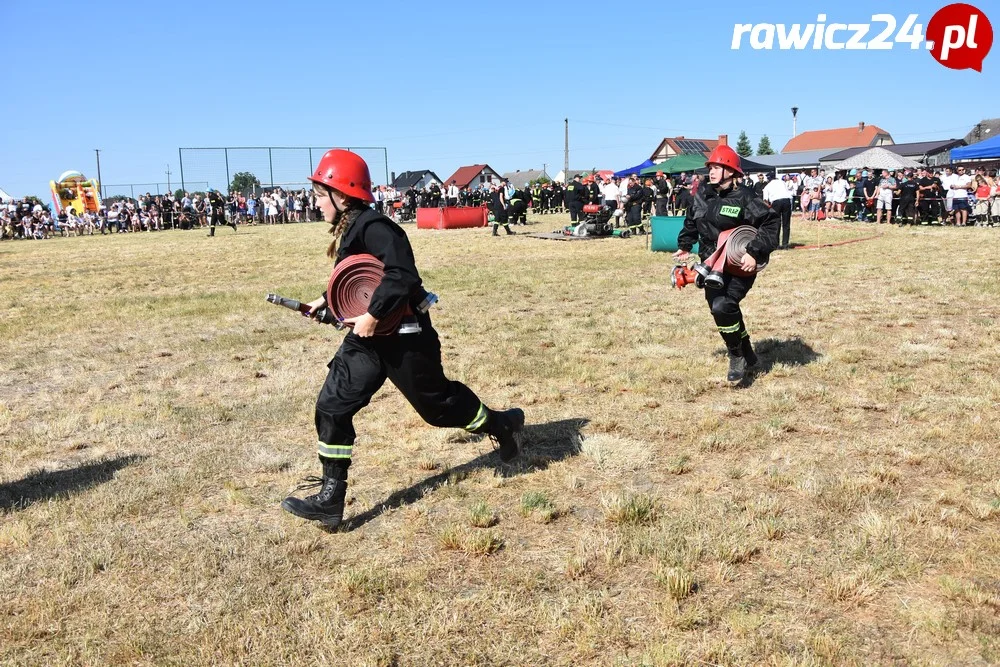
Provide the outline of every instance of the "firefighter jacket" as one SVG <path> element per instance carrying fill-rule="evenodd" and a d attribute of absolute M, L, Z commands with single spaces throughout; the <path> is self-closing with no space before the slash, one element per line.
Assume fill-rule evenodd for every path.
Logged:
<path fill-rule="evenodd" d="M 711 183 L 705 182 L 699 186 L 687 211 L 683 227 L 678 236 L 678 249 L 690 252 L 695 242 L 699 242 L 699 255 L 704 260 L 716 250 L 719 235 L 722 231 L 744 225 L 752 226 L 758 229 L 758 234 L 747 247 L 747 251 L 759 264 L 768 261 L 771 251 L 777 246 L 780 223 L 780 216 L 766 205 L 761 198 L 755 196 L 752 190 L 736 183 L 731 189 L 721 193 Z"/>
<path fill-rule="evenodd" d="M 394 312 L 408 301 L 414 306 L 420 303 L 426 295 L 418 272 L 409 239 L 403 229 L 393 221 L 367 207 L 345 230 L 337 251 L 336 263 L 351 255 L 362 254 L 372 254 L 384 264 L 384 276 L 372 294 L 368 311 L 374 317 L 380 320 Z"/>
<path fill-rule="evenodd" d="M 644 199 L 643 187 L 636 183 L 632 183 L 627 189 L 625 205 L 626 210 L 628 210 L 635 206 L 641 205 Z"/>
<path fill-rule="evenodd" d="M 566 186 L 565 195 L 565 202 L 567 206 L 573 203 L 582 203 L 587 197 L 585 186 L 576 181 L 572 181 Z"/>
<path fill-rule="evenodd" d="M 601 192 L 600 187 L 596 181 L 592 181 L 589 187 L 589 203 L 593 204 L 601 202 Z"/>
<path fill-rule="evenodd" d="M 671 193 L 671 189 L 669 181 L 665 177 L 655 180 L 654 184 L 656 192 L 656 198 L 661 198 L 665 199 L 669 197 Z"/>

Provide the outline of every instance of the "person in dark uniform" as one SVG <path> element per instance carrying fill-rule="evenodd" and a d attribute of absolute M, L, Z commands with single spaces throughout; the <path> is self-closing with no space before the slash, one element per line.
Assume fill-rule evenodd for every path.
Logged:
<path fill-rule="evenodd" d="M 671 183 L 663 172 L 657 172 L 654 185 L 655 193 L 655 216 L 664 216 L 668 215 L 668 204 L 671 194 Z"/>
<path fill-rule="evenodd" d="M 545 208 L 543 198 L 544 189 L 541 183 L 536 183 L 531 189 L 531 204 L 532 212 L 537 215 L 540 214 L 545 213 Z"/>
<path fill-rule="evenodd" d="M 218 191 L 210 188 L 207 192 L 207 197 L 211 206 L 210 229 L 208 236 L 214 238 L 216 225 L 226 225 L 225 214 L 226 201 Z M 234 232 L 237 232 L 237 226 L 234 218 L 228 225 L 233 228 Z"/>
<path fill-rule="evenodd" d="M 513 193 L 510 200 L 508 211 L 509 220 L 510 224 L 517 224 L 526 225 L 526 215 L 527 205 L 524 191 L 520 188 L 516 188 Z"/>
<path fill-rule="evenodd" d="M 406 232 L 391 220 L 368 207 L 373 201 L 369 168 L 363 159 L 353 152 L 334 149 L 323 155 L 311 179 L 323 218 L 330 223 L 333 240 L 326 253 L 338 263 L 351 255 L 372 254 L 384 264 L 384 275 L 378 287 L 373 291 L 367 313 L 343 321 L 353 327 L 328 365 L 329 371 L 316 403 L 315 417 L 322 474 L 299 489 L 320 487 L 317 493 L 304 498 L 288 497 L 281 503 L 282 508 L 300 518 L 319 521 L 329 528 L 336 528 L 343 520 L 348 475 L 356 436 L 353 419 L 388 378 L 428 424 L 486 434 L 496 442 L 501 460 L 510 462 L 520 454 L 520 434 L 524 425 L 524 412 L 517 408 L 499 412 L 488 407 L 465 384 L 447 379 L 442 366 L 440 341 L 427 312 L 419 306 L 427 299 Z M 379 320 L 409 303 L 416 310 L 421 332 L 373 336 Z M 326 306 L 326 295 L 308 304 L 312 315 Z"/>
<path fill-rule="evenodd" d="M 920 217 L 923 222 L 928 222 L 933 220 L 938 217 L 940 210 L 940 205 L 938 183 L 938 179 L 935 179 L 931 171 L 927 169 L 921 169 L 919 172 L 917 201 Z"/>
<path fill-rule="evenodd" d="M 655 197 L 655 193 L 652 180 L 647 177 L 644 182 L 642 189 L 643 196 L 642 209 L 642 215 L 647 217 L 652 215 L 652 209 Z"/>
<path fill-rule="evenodd" d="M 588 185 L 588 203 L 593 204 L 602 204 L 602 195 L 601 188 L 599 182 L 600 177 L 596 174 L 592 174 L 591 181 Z"/>
<path fill-rule="evenodd" d="M 503 184 L 491 188 L 489 208 L 493 216 L 493 227 L 492 236 L 498 236 L 498 227 L 502 225 L 509 236 L 515 234 L 509 227 L 508 216 L 508 205 L 505 186 Z"/>
<path fill-rule="evenodd" d="M 625 227 L 638 227 L 642 222 L 641 212 L 644 198 L 643 189 L 638 180 L 637 176 L 634 174 L 629 177 L 626 194 L 623 202 L 625 213 Z"/>
<path fill-rule="evenodd" d="M 552 192 L 550 212 L 561 213 L 566 212 L 566 188 L 560 183 L 552 183 Z"/>
<path fill-rule="evenodd" d="M 429 192 L 429 201 L 428 206 L 432 208 L 436 208 L 440 207 L 442 199 L 442 192 L 440 186 L 435 182 L 430 185 Z"/>
<path fill-rule="evenodd" d="M 582 185 L 580 176 L 578 173 L 566 187 L 564 198 L 566 207 L 569 211 L 571 222 L 582 221 L 582 209 L 584 200 L 587 195 L 586 188 Z"/>
<path fill-rule="evenodd" d="M 899 214 L 897 219 L 900 225 L 913 224 L 917 223 L 917 195 L 919 188 L 919 182 L 910 171 L 905 172 L 899 185 L 899 199 L 898 210 Z"/>
<path fill-rule="evenodd" d="M 678 238 L 678 250 L 674 255 L 675 260 L 683 261 L 688 257 L 695 242 L 699 242 L 699 255 L 703 261 L 716 251 L 719 235 L 722 231 L 747 224 L 758 229 L 757 235 L 748 245 L 741 263 L 743 271 L 754 272 L 758 265 L 766 263 L 778 240 L 780 217 L 749 189 L 737 182 L 743 173 L 739 156 L 729 145 L 721 144 L 713 150 L 706 164 L 710 168 L 707 181 L 703 181 L 695 193 Z M 754 283 L 756 274 L 745 277 L 724 273 L 724 284 L 721 290 L 705 286 L 705 296 L 718 329 L 728 350 L 729 360 L 728 382 L 738 383 L 744 379 L 747 369 L 758 363 L 739 305 Z"/>

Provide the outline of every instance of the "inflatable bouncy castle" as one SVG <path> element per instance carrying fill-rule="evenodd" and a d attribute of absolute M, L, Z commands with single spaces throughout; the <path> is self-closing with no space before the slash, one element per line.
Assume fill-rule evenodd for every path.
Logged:
<path fill-rule="evenodd" d="M 79 171 L 65 171 L 57 181 L 50 181 L 50 188 L 57 213 L 71 209 L 80 215 L 86 211 L 96 213 L 101 207 L 99 184 L 96 180 L 88 180 Z"/>

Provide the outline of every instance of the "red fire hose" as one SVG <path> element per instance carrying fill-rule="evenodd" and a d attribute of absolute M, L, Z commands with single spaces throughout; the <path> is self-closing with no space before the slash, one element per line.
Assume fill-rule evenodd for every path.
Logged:
<path fill-rule="evenodd" d="M 671 273 L 671 283 L 675 288 L 680 289 L 689 284 L 701 285 L 697 282 L 700 276 L 705 286 L 715 289 L 721 289 L 724 285 L 723 273 L 744 277 L 753 275 L 766 267 L 767 262 L 758 263 L 754 271 L 749 272 L 742 269 L 741 261 L 746 253 L 747 246 L 756 237 L 758 230 L 752 226 L 745 225 L 723 231 L 719 234 L 716 251 L 704 262 L 696 264 L 691 268 L 681 265 L 675 266 Z"/>
<path fill-rule="evenodd" d="M 744 277 L 748 277 L 766 267 L 767 262 L 758 263 L 755 271 L 748 272 L 742 269 L 741 263 L 750 242 L 757 236 L 758 230 L 748 224 L 731 229 L 722 231 L 719 236 L 716 251 L 706 260 L 705 264 L 713 272 L 724 273 Z"/>
<path fill-rule="evenodd" d="M 382 280 L 384 273 L 384 264 L 371 254 L 350 255 L 337 264 L 331 276 L 327 292 L 327 301 L 337 318 L 342 320 L 362 315 L 367 312 L 372 295 Z M 397 333 L 403 318 L 410 309 L 408 305 L 398 309 L 379 321 L 376 327 L 375 335 L 389 335 Z"/>

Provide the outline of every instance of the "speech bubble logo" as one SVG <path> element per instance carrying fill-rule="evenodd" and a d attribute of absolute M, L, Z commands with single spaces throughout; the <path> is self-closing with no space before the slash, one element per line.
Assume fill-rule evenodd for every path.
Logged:
<path fill-rule="evenodd" d="M 993 32 L 991 24 L 984 13 L 972 5 L 961 3 L 944 6 L 935 13 L 928 24 L 925 39 L 932 44 L 931 55 L 941 64 L 954 70 L 971 69 L 981 73 L 983 61 L 990 51 L 993 41 Z"/>

